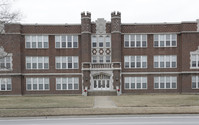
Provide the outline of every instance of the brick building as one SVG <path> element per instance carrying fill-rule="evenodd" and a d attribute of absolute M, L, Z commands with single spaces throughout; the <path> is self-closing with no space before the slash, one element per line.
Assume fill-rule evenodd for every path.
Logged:
<path fill-rule="evenodd" d="M 114 92 L 119 94 L 136 93 L 199 93 L 199 21 L 174 23 L 141 24 L 137 23 L 131 24 L 125 24 L 121 23 L 121 12 L 115 12 L 111 13 L 111 21 L 109 22 L 100 17 L 95 22 L 91 22 L 91 13 L 84 11 L 81 15 L 81 24 L 50 25 L 32 24 L 6 24 L 4 33 L 0 35 L 0 95 L 13 95 L 36 94 L 82 94 L 96 92 L 106 93 L 107 92 Z"/>

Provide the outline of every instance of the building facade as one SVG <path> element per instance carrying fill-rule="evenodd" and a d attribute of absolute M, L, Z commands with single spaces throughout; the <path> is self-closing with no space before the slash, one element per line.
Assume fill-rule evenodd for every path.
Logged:
<path fill-rule="evenodd" d="M 199 21 L 175 23 L 139 24 L 140 23 L 128 24 L 121 23 L 121 12 L 112 12 L 110 22 L 100 18 L 93 22 L 91 20 L 91 13 L 84 11 L 81 15 L 81 24 L 48 25 L 46 24 L 9 24 L 5 25 L 4 33 L 0 35 L 0 95 L 13 95 L 36 94 L 84 94 L 88 92 L 93 92 L 97 91 L 104 92 L 117 92 L 118 94 L 139 93 L 199 93 Z"/>

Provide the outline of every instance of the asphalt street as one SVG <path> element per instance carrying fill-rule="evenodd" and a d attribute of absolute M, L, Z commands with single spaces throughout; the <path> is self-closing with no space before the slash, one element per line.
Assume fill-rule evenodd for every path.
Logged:
<path fill-rule="evenodd" d="M 138 115 L 118 116 L 114 116 L 109 115 L 105 116 L 82 116 L 62 117 L 45 117 L 25 118 L 0 118 L 0 125 L 199 125 L 199 115 Z"/>

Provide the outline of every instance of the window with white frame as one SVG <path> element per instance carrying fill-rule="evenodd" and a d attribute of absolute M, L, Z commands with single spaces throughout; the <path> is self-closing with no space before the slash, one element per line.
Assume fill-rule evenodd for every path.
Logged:
<path fill-rule="evenodd" d="M 36 77 L 32 78 L 34 77 L 30 78 L 26 78 L 26 90 L 29 91 L 38 91 L 49 90 L 50 89 L 49 86 L 50 88 L 49 83 L 49 78 L 45 78 L 41 77 L 42 78 L 38 77 L 40 78 Z"/>
<path fill-rule="evenodd" d="M 55 48 L 78 48 L 78 35 L 58 35 L 56 36 L 55 37 Z"/>
<path fill-rule="evenodd" d="M 177 47 L 177 34 L 155 34 L 154 37 L 154 47 Z"/>
<path fill-rule="evenodd" d="M 79 78 L 77 77 L 59 77 L 61 78 L 56 78 L 56 90 L 79 90 Z"/>
<path fill-rule="evenodd" d="M 159 56 L 154 56 L 154 68 L 177 68 L 177 56 L 175 55 L 157 55 Z"/>
<path fill-rule="evenodd" d="M 26 48 L 49 48 L 49 44 L 48 35 L 26 35 L 25 38 L 25 42 Z"/>
<path fill-rule="evenodd" d="M 137 34 L 138 35 L 133 34 L 131 35 L 124 35 L 124 47 L 129 48 L 127 47 L 132 48 L 136 47 L 134 48 L 138 47 L 136 48 L 143 47 L 147 47 L 147 35 Z"/>
<path fill-rule="evenodd" d="M 124 56 L 124 64 L 125 66 L 123 67 L 128 68 L 147 68 L 147 56 Z"/>
<path fill-rule="evenodd" d="M 49 57 L 40 56 L 36 57 L 38 56 L 27 56 L 26 59 L 26 69 L 49 69 Z"/>
<path fill-rule="evenodd" d="M 154 89 L 177 89 L 177 77 L 175 76 L 161 76 L 157 77 L 154 77 Z"/>
<path fill-rule="evenodd" d="M 78 56 L 57 56 L 56 58 L 55 56 L 56 65 L 56 69 L 78 69 L 79 61 L 78 60 Z"/>
<path fill-rule="evenodd" d="M 124 88 L 127 89 L 147 89 L 147 77 L 125 77 L 124 80 Z"/>
<path fill-rule="evenodd" d="M 191 54 L 191 65 L 190 63 L 191 67 L 192 68 L 199 68 L 199 52 L 198 54 L 194 53 L 196 54 Z"/>
<path fill-rule="evenodd" d="M 12 82 L 11 78 L 0 78 L 0 91 L 11 91 L 12 89 Z"/>
<path fill-rule="evenodd" d="M 199 89 L 199 76 L 192 76 L 192 89 Z"/>
<path fill-rule="evenodd" d="M 3 70 L 11 70 L 12 68 L 12 56 L 8 54 L 8 55 L 4 57 L 0 57 L 0 71 Z"/>

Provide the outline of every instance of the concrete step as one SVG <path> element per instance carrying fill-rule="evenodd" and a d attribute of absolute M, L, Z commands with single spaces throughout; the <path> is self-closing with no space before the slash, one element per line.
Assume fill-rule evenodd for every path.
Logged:
<path fill-rule="evenodd" d="M 114 91 L 88 91 L 88 94 L 87 92 L 88 96 L 117 96 L 117 91 L 116 90 Z"/>

